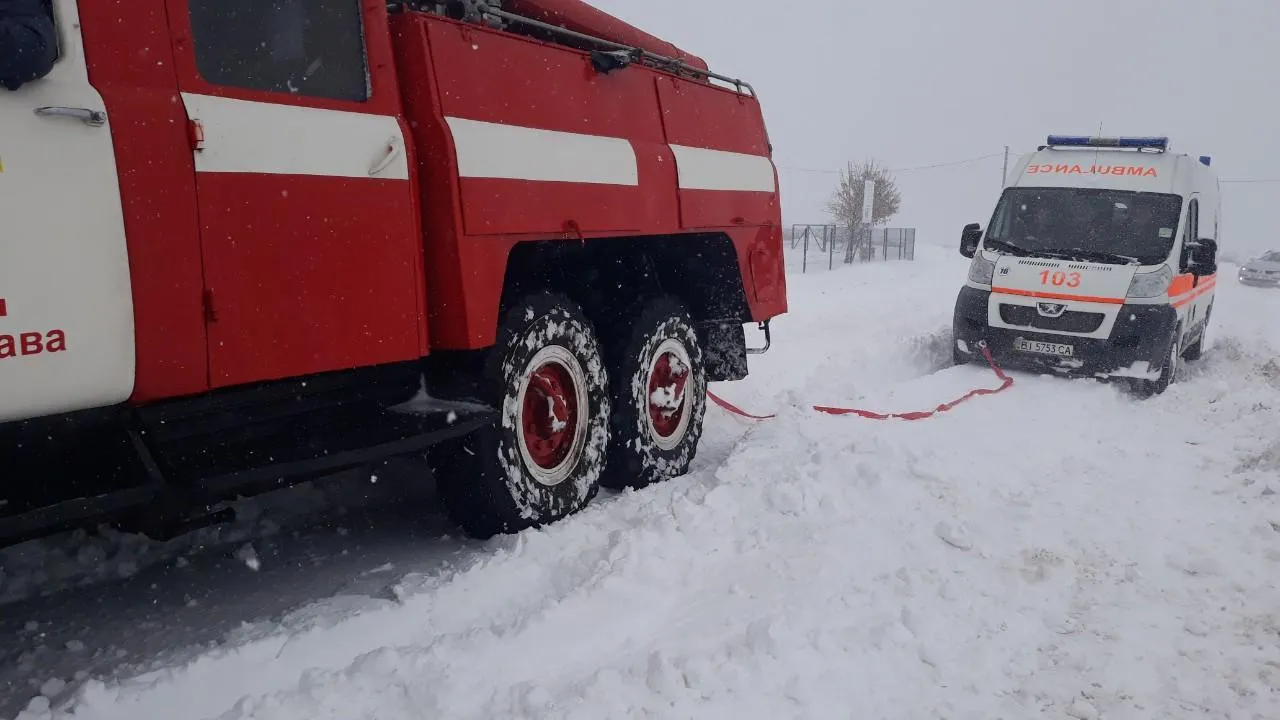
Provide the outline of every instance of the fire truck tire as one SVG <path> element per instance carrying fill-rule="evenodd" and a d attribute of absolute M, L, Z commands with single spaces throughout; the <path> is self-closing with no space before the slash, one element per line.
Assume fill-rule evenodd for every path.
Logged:
<path fill-rule="evenodd" d="M 685 474 L 695 456 L 703 430 L 707 384 L 703 351 L 691 318 L 682 303 L 670 296 L 662 296 L 643 304 L 610 342 L 607 353 L 611 379 L 612 413 L 608 460 L 601 484 L 612 489 L 639 488 Z"/>
<path fill-rule="evenodd" d="M 608 444 L 610 403 L 607 372 L 595 331 L 578 306 L 562 296 L 543 293 L 525 298 L 507 314 L 488 362 L 484 380 L 486 397 L 500 411 L 496 426 L 477 433 L 439 454 L 436 471 L 440 496 L 451 517 L 471 535 L 482 538 L 550 524 L 583 508 L 597 494 Z"/>

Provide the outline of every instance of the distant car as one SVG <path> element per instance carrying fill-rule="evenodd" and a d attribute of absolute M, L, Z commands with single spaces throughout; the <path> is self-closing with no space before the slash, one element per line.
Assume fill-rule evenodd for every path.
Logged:
<path fill-rule="evenodd" d="M 1280 250 L 1274 250 L 1265 253 L 1242 266 L 1239 272 L 1238 279 L 1242 284 L 1257 286 L 1280 287 Z"/>

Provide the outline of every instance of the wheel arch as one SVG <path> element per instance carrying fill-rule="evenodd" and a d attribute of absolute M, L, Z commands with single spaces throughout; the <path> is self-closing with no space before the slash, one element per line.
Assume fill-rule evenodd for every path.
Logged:
<path fill-rule="evenodd" d="M 695 323 L 708 360 L 708 376 L 714 381 L 739 379 L 747 374 L 744 324 L 752 319 L 743 265 L 733 240 L 725 233 L 692 234 L 599 239 L 586 242 L 560 241 L 531 241 L 515 245 L 508 257 L 499 312 L 500 318 L 532 292 L 549 291 L 565 295 L 581 306 L 602 336 L 616 330 L 620 319 L 631 316 L 637 304 L 657 295 L 671 295 L 684 304 Z"/>

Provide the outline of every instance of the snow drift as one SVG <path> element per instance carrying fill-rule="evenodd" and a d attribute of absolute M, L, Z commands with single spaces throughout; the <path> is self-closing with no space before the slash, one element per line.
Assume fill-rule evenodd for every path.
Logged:
<path fill-rule="evenodd" d="M 1016 387 L 923 422 L 880 422 L 815 414 L 804 408 L 814 402 L 896 410 L 927 408 L 994 379 L 986 368 L 946 366 L 951 302 L 966 269 L 963 260 L 922 247 L 918 262 L 867 265 L 790 281 L 795 304 L 749 380 L 715 389 L 751 411 L 780 411 L 777 420 L 753 424 L 710 410 L 702 470 L 660 486 L 603 499 L 565 523 L 492 542 L 480 560 L 438 574 L 400 576 L 388 596 L 326 600 L 186 661 L 138 674 L 101 676 L 34 699 L 20 718 L 114 719 L 515 718 L 691 717 L 1104 718 L 1280 718 L 1280 501 L 1280 452 L 1275 435 L 1280 409 L 1280 294 L 1221 284 L 1212 346 L 1165 395 L 1142 402 L 1107 384 L 1016 374 Z"/>

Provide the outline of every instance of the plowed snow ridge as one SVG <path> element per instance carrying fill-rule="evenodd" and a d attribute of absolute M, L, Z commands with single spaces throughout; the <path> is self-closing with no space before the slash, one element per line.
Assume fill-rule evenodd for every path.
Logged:
<path fill-rule="evenodd" d="M 946 367 L 950 307 L 966 266 L 952 253 L 921 247 L 918 262 L 881 264 L 790 280 L 794 306 L 749 380 L 715 389 L 748 410 L 781 413 L 771 423 L 749 424 L 710 411 L 709 439 L 740 436 L 723 464 L 645 491 L 602 501 L 565 523 L 496 543 L 481 562 L 444 576 L 402 579 L 396 598 L 317 606 L 286 626 L 138 677 L 89 680 L 50 710 L 38 699 L 21 718 L 70 717 L 95 720 L 501 718 L 697 717 L 702 718 L 1131 718 L 1280 718 L 1280 471 L 1276 429 L 1280 415 L 1280 294 L 1237 287 L 1224 265 L 1215 315 L 1215 344 L 1165 396 L 1138 402 L 1109 386 L 1015 373 L 1016 387 L 922 423 L 882 422 L 818 415 L 802 409 L 811 401 L 899 411 L 926 408 L 995 379 L 983 367 Z"/>

